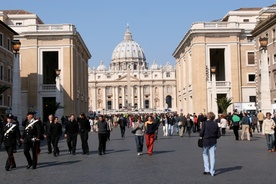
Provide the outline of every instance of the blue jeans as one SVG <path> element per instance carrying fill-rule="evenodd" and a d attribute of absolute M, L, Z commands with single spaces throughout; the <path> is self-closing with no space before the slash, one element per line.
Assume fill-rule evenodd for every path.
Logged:
<path fill-rule="evenodd" d="M 215 160 L 216 148 L 216 144 L 211 146 L 205 147 L 203 147 L 203 155 L 204 167 L 204 171 L 206 172 L 210 172 L 213 177 L 215 173 Z M 210 158 L 210 163 L 209 161 Z"/>
<path fill-rule="evenodd" d="M 135 139 L 136 143 L 137 153 L 142 153 L 143 152 L 143 148 L 144 136 L 139 136 L 135 135 Z"/>
<path fill-rule="evenodd" d="M 275 137 L 274 139 L 274 134 L 265 134 L 266 138 L 266 139 L 268 150 L 274 149 L 274 143 Z"/>

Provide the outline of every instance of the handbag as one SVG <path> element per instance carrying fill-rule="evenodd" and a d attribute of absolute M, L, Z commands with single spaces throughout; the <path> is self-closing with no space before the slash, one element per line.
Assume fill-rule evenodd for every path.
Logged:
<path fill-rule="evenodd" d="M 201 136 L 198 140 L 198 147 L 202 148 L 203 146 L 203 138 Z"/>
<path fill-rule="evenodd" d="M 138 129 L 134 129 L 130 132 L 134 134 L 135 134 L 137 130 Z"/>

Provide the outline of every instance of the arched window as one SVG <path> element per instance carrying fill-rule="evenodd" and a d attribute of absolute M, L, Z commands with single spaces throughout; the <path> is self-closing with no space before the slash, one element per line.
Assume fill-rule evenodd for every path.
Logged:
<path fill-rule="evenodd" d="M 167 108 L 172 108 L 172 98 L 169 94 L 167 97 L 166 95 L 166 100 Z"/>

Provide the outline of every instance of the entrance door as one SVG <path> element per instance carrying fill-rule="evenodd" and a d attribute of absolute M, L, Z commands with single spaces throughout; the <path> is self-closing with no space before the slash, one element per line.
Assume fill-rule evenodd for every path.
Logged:
<path fill-rule="evenodd" d="M 44 97 L 43 100 L 43 122 L 47 121 L 48 120 L 48 116 L 51 114 L 53 114 L 54 116 L 55 112 L 55 109 L 54 109 L 56 102 L 56 98 L 54 97 Z"/>

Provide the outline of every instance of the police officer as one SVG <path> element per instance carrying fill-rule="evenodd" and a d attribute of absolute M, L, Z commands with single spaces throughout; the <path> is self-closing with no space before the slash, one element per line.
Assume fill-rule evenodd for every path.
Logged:
<path fill-rule="evenodd" d="M 88 135 L 89 131 L 90 133 L 91 127 L 89 121 L 86 117 L 84 113 L 81 113 L 78 119 L 80 135 L 81 140 L 82 144 L 83 155 L 84 154 L 90 155 L 89 154 L 88 137 Z"/>
<path fill-rule="evenodd" d="M 7 117 L 7 123 L 3 128 L 2 132 L 0 133 L 2 134 L 0 142 L 4 142 L 5 149 L 8 155 L 8 156 L 5 167 L 6 171 L 10 171 L 12 168 L 16 168 L 16 165 L 14 157 L 14 149 L 16 145 L 17 142 L 15 141 L 19 140 L 20 142 L 20 137 L 21 137 L 18 125 L 17 126 L 16 122 L 13 122 L 13 115 L 11 114 L 10 113 Z"/>
<path fill-rule="evenodd" d="M 34 113 L 32 112 L 28 112 L 27 116 L 26 127 L 25 127 L 23 132 L 22 139 L 24 147 L 24 154 L 28 162 L 27 169 L 31 168 L 36 169 L 37 164 L 37 160 L 39 151 L 39 145 L 40 137 L 41 125 L 39 121 L 34 119 Z M 30 153 L 30 149 L 32 152 L 32 158 L 30 154 Z"/>

